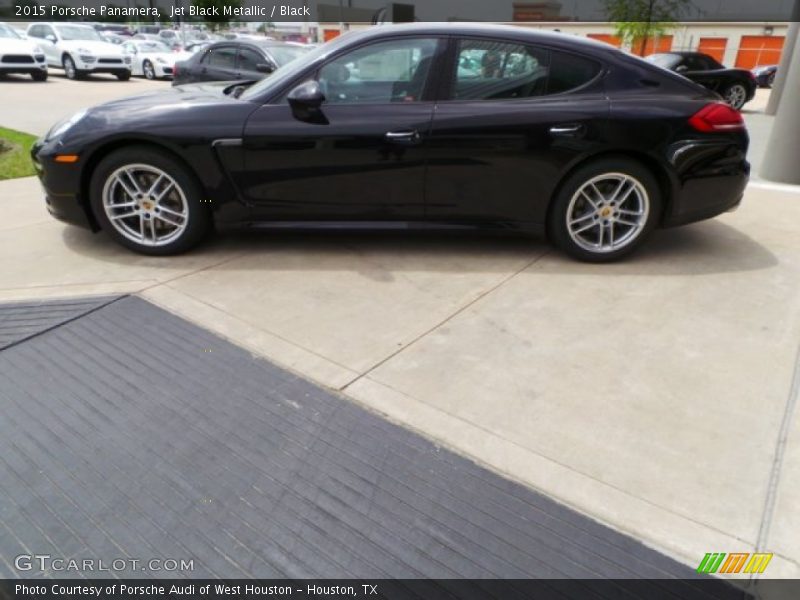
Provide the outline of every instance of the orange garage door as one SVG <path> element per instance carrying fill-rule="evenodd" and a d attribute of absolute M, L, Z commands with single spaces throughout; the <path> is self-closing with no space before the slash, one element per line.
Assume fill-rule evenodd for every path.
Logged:
<path fill-rule="evenodd" d="M 698 51 L 712 57 L 722 64 L 728 40 L 724 38 L 704 37 L 706 38 L 700 38 L 699 42 Z"/>
<path fill-rule="evenodd" d="M 614 35 L 608 34 L 588 34 L 587 37 L 602 42 L 612 45 L 618 48 L 621 47 L 622 41 L 619 37 Z"/>
<path fill-rule="evenodd" d="M 749 69 L 759 65 L 770 65 L 779 63 L 781 54 L 785 39 L 784 37 L 768 36 L 742 36 L 740 46 L 736 61 L 736 67 L 740 68 Z"/>
<path fill-rule="evenodd" d="M 646 42 L 644 52 L 641 52 L 642 42 L 641 38 L 634 41 L 631 49 L 634 54 L 642 56 L 647 56 L 654 53 L 658 53 L 669 52 L 672 48 L 673 36 L 669 35 L 659 36 L 658 40 L 654 37 L 649 38 Z"/>

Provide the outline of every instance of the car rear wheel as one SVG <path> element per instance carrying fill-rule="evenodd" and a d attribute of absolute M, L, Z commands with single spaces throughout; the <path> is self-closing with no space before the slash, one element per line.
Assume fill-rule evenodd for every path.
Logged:
<path fill-rule="evenodd" d="M 71 80 L 75 80 L 80 79 L 83 75 L 83 73 L 77 69 L 73 60 L 69 55 L 63 57 L 62 61 L 62 65 L 65 72 L 67 78 Z"/>
<path fill-rule="evenodd" d="M 155 80 L 156 76 L 154 68 L 152 64 L 149 60 L 145 60 L 142 66 L 144 75 L 146 79 L 151 80 Z"/>
<path fill-rule="evenodd" d="M 201 241 L 210 230 L 211 218 L 209 210 L 201 204 L 201 188 L 193 175 L 178 161 L 166 153 L 146 147 L 136 147 L 116 151 L 99 164 L 92 177 L 90 193 L 92 210 L 103 229 L 119 243 L 139 253 L 151 255 L 170 255 L 186 251 Z"/>
<path fill-rule="evenodd" d="M 625 158 L 608 158 L 595 161 L 580 168 L 566 180 L 555 197 L 549 216 L 548 233 L 552 241 L 560 248 L 575 258 L 589 262 L 610 262 L 628 254 L 641 244 L 654 227 L 661 210 L 660 190 L 657 181 L 649 170 L 638 162 Z"/>
<path fill-rule="evenodd" d="M 735 82 L 726 88 L 723 93 L 723 97 L 728 104 L 734 109 L 739 110 L 744 106 L 747 96 L 747 91 L 744 85 Z"/>

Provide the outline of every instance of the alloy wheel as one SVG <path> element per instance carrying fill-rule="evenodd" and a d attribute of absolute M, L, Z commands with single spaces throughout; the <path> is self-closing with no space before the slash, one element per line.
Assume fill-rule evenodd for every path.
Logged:
<path fill-rule="evenodd" d="M 65 56 L 63 60 L 63 64 L 66 75 L 68 79 L 75 79 L 77 72 L 74 62 L 69 56 Z"/>
<path fill-rule="evenodd" d="M 139 245 L 157 247 L 171 243 L 182 235 L 187 227 L 189 219 L 189 210 L 185 194 L 174 178 L 155 166 L 143 164 L 129 164 L 121 167 L 112 172 L 105 182 L 102 192 L 103 209 L 110 224 L 123 236 Z"/>
<path fill-rule="evenodd" d="M 631 244 L 641 235 L 647 225 L 650 209 L 650 199 L 644 185 L 634 177 L 623 173 L 606 173 L 592 178 L 579 188 L 572 197 L 566 212 L 567 229 L 571 239 L 581 248 L 593 253 L 608 253 L 615 252 Z"/>
<path fill-rule="evenodd" d="M 745 102 L 747 93 L 745 88 L 740 84 L 734 84 L 725 92 L 725 100 L 729 105 L 737 110 L 741 109 Z"/>
<path fill-rule="evenodd" d="M 155 79 L 155 73 L 153 65 L 148 61 L 144 61 L 143 68 L 144 74 L 147 79 L 151 80 Z"/>

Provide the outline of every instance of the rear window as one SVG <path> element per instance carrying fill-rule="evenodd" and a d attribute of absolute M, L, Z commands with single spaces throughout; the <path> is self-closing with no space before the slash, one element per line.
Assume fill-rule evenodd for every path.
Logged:
<path fill-rule="evenodd" d="M 585 85 L 595 78 L 601 70 L 601 65 L 593 60 L 584 57 L 558 51 L 551 51 L 550 66 L 550 71 L 547 88 L 548 94 L 562 93 Z"/>

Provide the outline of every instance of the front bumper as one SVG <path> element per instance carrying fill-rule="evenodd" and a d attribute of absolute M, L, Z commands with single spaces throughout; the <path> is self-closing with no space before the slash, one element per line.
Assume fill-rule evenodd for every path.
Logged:
<path fill-rule="evenodd" d="M 89 57 L 84 57 L 76 54 L 73 58 L 76 68 L 80 71 L 95 73 L 119 73 L 131 70 L 130 58 L 110 57 L 90 57 L 95 60 L 90 60 Z"/>
<path fill-rule="evenodd" d="M 32 56 L 28 57 L 22 56 L 17 57 L 6 55 L 0 58 L 0 74 L 28 74 L 42 72 L 47 72 L 47 65 L 44 56 Z"/>
<path fill-rule="evenodd" d="M 63 164 L 55 162 L 54 158 L 60 151 L 59 142 L 47 142 L 41 138 L 34 143 L 31 151 L 31 155 L 34 166 L 44 192 L 44 198 L 48 212 L 55 218 L 64 222 L 94 231 L 99 231 L 99 227 L 91 215 L 88 199 L 81 196 L 81 173 L 82 169 L 80 162 L 71 164 Z"/>

